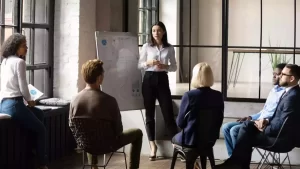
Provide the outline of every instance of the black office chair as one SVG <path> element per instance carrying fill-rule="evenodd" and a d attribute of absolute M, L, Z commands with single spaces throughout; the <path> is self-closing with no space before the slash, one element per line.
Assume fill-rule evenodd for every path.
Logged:
<path fill-rule="evenodd" d="M 182 145 L 174 145 L 174 149 L 172 161 L 171 165 L 171 169 L 174 169 L 178 153 L 186 160 L 186 169 L 193 169 L 196 160 L 200 155 L 201 168 L 206 168 L 206 160 L 208 156 L 212 168 L 215 164 L 213 151 L 213 147 L 216 141 L 219 137 L 220 131 L 224 116 L 222 108 L 210 108 L 208 109 L 202 109 L 199 113 L 197 117 L 197 142 L 198 144 L 194 147 L 189 147 Z M 187 120 L 190 112 L 185 115 L 184 119 Z M 183 138 L 184 136 L 184 128 L 183 130 Z"/>
<path fill-rule="evenodd" d="M 262 167 L 265 163 L 267 168 L 269 166 L 271 166 L 273 169 L 273 166 L 277 166 L 279 168 L 283 169 L 283 165 L 286 160 L 288 160 L 289 166 L 291 169 L 291 165 L 289 155 L 288 153 L 295 147 L 294 145 L 290 145 L 288 144 L 285 146 L 279 146 L 278 143 L 278 139 L 280 138 L 282 130 L 284 129 L 286 122 L 289 119 L 287 118 L 286 118 L 274 142 L 271 146 L 262 147 L 262 146 L 257 147 L 253 148 L 256 149 L 261 156 L 262 157 L 259 163 L 258 164 L 257 169 Z M 287 154 L 281 163 L 280 154 Z M 273 162 L 269 161 L 269 157 L 271 157 L 272 161 Z M 262 152 L 258 149 L 261 149 L 265 152 Z"/>
<path fill-rule="evenodd" d="M 101 167 L 106 168 L 111 158 L 114 153 L 121 153 L 124 155 L 125 161 L 125 165 L 126 169 L 127 169 L 127 164 L 125 151 L 125 147 L 123 147 L 123 151 L 119 152 L 118 152 L 112 148 L 109 140 L 110 140 L 115 137 L 112 125 L 112 122 L 106 120 L 86 118 L 72 118 L 72 120 L 71 120 L 73 124 L 70 128 L 76 140 L 78 148 L 77 150 L 80 150 L 83 154 L 83 164 L 82 168 L 84 169 L 86 165 L 90 167 L 94 166 L 90 164 L 85 164 L 85 154 L 86 152 L 96 156 L 100 155 L 104 155 L 104 158 L 103 165 L 98 165 L 97 163 L 97 167 Z M 110 155 L 107 161 L 105 159 L 105 155 L 107 154 L 110 153 Z"/>

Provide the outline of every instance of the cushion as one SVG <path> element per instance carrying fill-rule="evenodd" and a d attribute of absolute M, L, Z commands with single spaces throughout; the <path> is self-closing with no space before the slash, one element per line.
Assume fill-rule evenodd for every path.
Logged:
<path fill-rule="evenodd" d="M 12 117 L 10 115 L 2 113 L 0 113 L 0 119 L 10 119 Z"/>
<path fill-rule="evenodd" d="M 47 99 L 43 99 L 39 101 L 40 104 L 52 106 L 65 106 L 69 105 L 70 101 L 59 98 L 49 98 Z"/>

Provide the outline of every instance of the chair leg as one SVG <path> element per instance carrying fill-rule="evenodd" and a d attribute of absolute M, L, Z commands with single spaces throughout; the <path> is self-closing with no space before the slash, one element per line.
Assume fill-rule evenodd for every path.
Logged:
<path fill-rule="evenodd" d="M 186 158 L 186 169 L 194 169 L 194 164 L 196 160 L 196 158 L 188 158 L 190 157 Z"/>
<path fill-rule="evenodd" d="M 287 152 L 287 157 L 290 169 L 292 169 L 292 167 L 290 161 L 289 154 Z"/>
<path fill-rule="evenodd" d="M 263 156 L 260 162 L 259 161 L 259 166 L 258 164 L 257 169 L 261 169 L 266 162 L 266 167 L 264 168 L 268 167 L 270 162 L 269 163 L 268 158 L 270 154 L 270 152 L 266 151 L 265 151 Z"/>
<path fill-rule="evenodd" d="M 213 148 L 210 148 L 212 149 L 208 152 L 208 156 L 210 163 L 210 164 L 212 168 L 215 167 L 215 162 Z"/>
<path fill-rule="evenodd" d="M 127 160 L 125 150 L 125 146 L 123 151 L 124 153 L 125 166 L 126 168 L 127 169 Z"/>
<path fill-rule="evenodd" d="M 196 160 L 198 155 L 196 153 L 190 152 L 185 152 L 186 162 L 186 169 L 193 169 L 194 168 L 194 164 Z"/>
<path fill-rule="evenodd" d="M 266 151 L 265 149 L 263 154 L 258 148 L 255 148 L 260 155 L 261 157 L 261 159 L 258 164 L 256 169 L 261 169 L 262 166 L 265 160 L 266 152 Z"/>
<path fill-rule="evenodd" d="M 173 153 L 173 155 L 170 169 L 174 169 L 177 158 L 178 152 L 176 149 L 177 148 L 174 148 Z"/>
<path fill-rule="evenodd" d="M 200 157 L 201 169 L 206 169 L 207 157 L 206 155 L 200 155 Z"/>
<path fill-rule="evenodd" d="M 85 167 L 85 152 L 86 151 L 82 150 L 82 160 L 83 164 L 82 169 L 86 168 Z"/>

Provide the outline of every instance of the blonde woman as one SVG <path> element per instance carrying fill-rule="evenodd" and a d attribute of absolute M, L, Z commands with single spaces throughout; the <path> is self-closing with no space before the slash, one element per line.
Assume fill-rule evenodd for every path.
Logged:
<path fill-rule="evenodd" d="M 211 86 L 213 86 L 214 80 L 213 73 L 211 67 L 206 63 L 198 63 L 193 69 L 193 74 L 191 84 L 194 89 L 189 91 L 184 94 L 182 98 L 179 113 L 176 122 L 179 128 L 184 129 L 173 137 L 172 142 L 174 144 L 192 148 L 196 147 L 197 139 L 197 126 L 196 122 L 197 116 L 202 108 L 203 109 L 213 107 L 215 108 L 219 106 L 222 111 L 215 117 L 219 117 L 216 120 L 220 121 L 220 126 L 215 127 L 221 127 L 222 122 L 223 118 L 224 104 L 223 97 L 221 92 L 211 89 Z M 190 112 L 187 119 L 185 121 L 185 117 L 188 112 Z"/>

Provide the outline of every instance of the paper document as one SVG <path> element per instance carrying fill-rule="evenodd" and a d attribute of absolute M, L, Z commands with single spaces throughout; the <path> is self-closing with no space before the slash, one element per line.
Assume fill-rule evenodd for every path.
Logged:
<path fill-rule="evenodd" d="M 43 93 L 33 86 L 34 85 L 28 84 L 29 91 L 31 96 L 31 99 L 35 101 L 36 100 L 40 98 L 43 94 Z"/>

